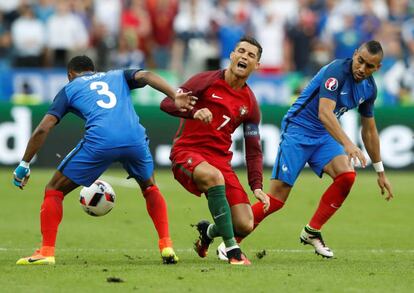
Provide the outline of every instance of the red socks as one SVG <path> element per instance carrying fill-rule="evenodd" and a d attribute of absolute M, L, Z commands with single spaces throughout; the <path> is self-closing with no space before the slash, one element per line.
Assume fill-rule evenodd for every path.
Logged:
<path fill-rule="evenodd" d="M 46 248 L 49 247 L 55 247 L 56 237 L 59 225 L 62 219 L 63 213 L 63 206 L 62 202 L 64 198 L 63 193 L 57 190 L 46 190 L 43 203 L 41 207 L 40 216 L 42 237 L 43 236 L 42 246 Z M 160 249 L 167 247 L 171 247 L 172 243 L 169 236 L 168 220 L 166 204 L 164 199 L 157 186 L 151 186 L 144 191 L 143 193 L 146 200 L 147 208 L 148 212 L 151 217 L 159 237 L 159 243 Z"/>
<path fill-rule="evenodd" d="M 337 210 L 343 203 L 350 191 L 355 180 L 356 174 L 354 171 L 340 174 L 334 180 L 334 181 L 324 193 L 320 201 L 319 206 L 309 224 L 310 227 L 314 229 L 320 230 L 321 228 Z M 270 201 L 270 205 L 269 210 L 265 213 L 263 210 L 263 203 L 259 202 L 255 203 L 252 207 L 254 218 L 254 229 L 259 225 L 261 221 L 269 215 L 279 210 L 284 206 L 284 202 L 268 194 Z M 244 237 L 235 237 L 238 243 L 244 239 Z"/>
<path fill-rule="evenodd" d="M 339 208 L 342 204 L 346 198 L 350 191 L 355 180 L 356 174 L 354 171 L 350 172 L 343 173 L 337 176 L 334 181 L 328 188 L 323 195 L 321 199 L 318 207 L 310 222 L 309 221 L 309 226 L 314 229 L 319 230 Z"/>
<path fill-rule="evenodd" d="M 172 247 L 172 243 L 169 236 L 168 217 L 167 212 L 167 208 L 165 200 L 163 196 L 159 190 L 157 186 L 154 185 L 147 188 L 143 193 L 146 203 L 147 210 L 153 222 L 158 234 L 159 238 L 159 246 L 160 250 L 166 247 Z"/>
<path fill-rule="evenodd" d="M 55 247 L 56 237 L 58 229 L 58 226 L 62 220 L 63 206 L 62 202 L 64 198 L 63 192 L 56 190 L 46 190 L 43 203 L 41 207 L 40 214 L 41 228 L 41 232 L 43 237 L 42 246 L 51 247 Z"/>
<path fill-rule="evenodd" d="M 264 218 L 280 209 L 284 206 L 284 202 L 268 194 L 268 195 L 270 199 L 270 205 L 268 211 L 265 213 L 263 209 L 264 204 L 262 202 L 258 202 L 251 206 L 253 212 L 254 222 L 253 230 L 255 229 Z M 236 236 L 236 239 L 239 244 L 244 238 L 245 237 Z"/>
<path fill-rule="evenodd" d="M 253 205 L 252 204 L 252 209 L 254 217 L 254 230 L 264 218 L 280 209 L 284 206 L 284 202 L 268 194 L 270 201 L 270 205 L 268 210 L 266 213 L 262 210 L 264 205 L 262 202 L 258 202 Z"/>

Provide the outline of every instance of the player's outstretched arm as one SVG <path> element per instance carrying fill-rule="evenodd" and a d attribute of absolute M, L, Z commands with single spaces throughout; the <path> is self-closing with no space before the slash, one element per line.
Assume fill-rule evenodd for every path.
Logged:
<path fill-rule="evenodd" d="M 319 118 L 322 123 L 327 130 L 332 136 L 337 141 L 344 146 L 344 149 L 347 154 L 351 163 L 352 160 L 354 164 L 359 162 L 364 169 L 366 165 L 366 159 L 361 149 L 356 146 L 349 138 L 344 131 L 334 113 L 336 102 L 330 99 L 326 98 L 320 98 L 319 105 Z"/>
<path fill-rule="evenodd" d="M 158 75 L 154 73 L 146 71 L 137 71 L 134 77 L 137 82 L 142 86 L 149 85 L 153 88 L 163 93 L 174 100 L 174 103 L 178 110 L 182 112 L 186 112 L 188 110 L 192 110 L 197 98 L 193 96 L 191 92 L 176 91 L 162 78 Z"/>
<path fill-rule="evenodd" d="M 362 124 L 361 133 L 364 144 L 369 156 L 373 163 L 374 168 L 377 173 L 378 177 L 377 182 L 381 190 L 381 194 L 383 195 L 387 192 L 385 199 L 388 201 L 393 198 L 393 194 L 392 187 L 388 179 L 385 174 L 383 165 L 381 160 L 380 149 L 380 143 L 375 121 L 374 117 L 365 117 L 361 116 L 361 126 Z"/>
<path fill-rule="evenodd" d="M 34 156 L 40 149 L 43 145 L 50 131 L 56 124 L 59 120 L 54 116 L 47 113 L 34 131 L 29 141 L 24 154 L 23 158 L 21 162 L 14 172 L 14 178 L 13 183 L 17 186 L 22 189 L 26 184 L 29 178 L 30 174 L 30 162 Z"/>

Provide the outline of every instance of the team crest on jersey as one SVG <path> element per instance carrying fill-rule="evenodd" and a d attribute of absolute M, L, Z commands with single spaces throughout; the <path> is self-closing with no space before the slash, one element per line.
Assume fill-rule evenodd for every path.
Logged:
<path fill-rule="evenodd" d="M 327 79 L 325 83 L 325 88 L 330 91 L 335 91 L 338 87 L 338 82 L 336 78 L 331 77 Z"/>
<path fill-rule="evenodd" d="M 248 112 L 248 110 L 247 106 L 244 105 L 240 107 L 239 110 L 240 117 L 241 117 L 247 114 Z"/>
<path fill-rule="evenodd" d="M 187 165 L 191 165 L 193 161 L 191 157 L 187 160 Z"/>

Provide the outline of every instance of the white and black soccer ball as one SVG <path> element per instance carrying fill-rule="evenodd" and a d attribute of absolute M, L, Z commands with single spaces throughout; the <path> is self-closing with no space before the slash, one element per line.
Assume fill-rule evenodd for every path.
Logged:
<path fill-rule="evenodd" d="M 92 216 L 102 216 L 110 212 L 114 206 L 116 196 L 114 191 L 110 184 L 102 180 L 96 180 L 91 186 L 87 187 L 83 187 L 80 192 L 80 204 L 84 211 L 88 214 Z"/>

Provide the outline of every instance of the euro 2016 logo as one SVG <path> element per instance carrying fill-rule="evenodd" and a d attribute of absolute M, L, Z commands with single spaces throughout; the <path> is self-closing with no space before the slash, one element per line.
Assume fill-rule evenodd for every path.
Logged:
<path fill-rule="evenodd" d="M 331 77 L 327 79 L 325 83 L 325 88 L 330 91 L 335 91 L 338 87 L 338 82 L 336 78 Z"/>

